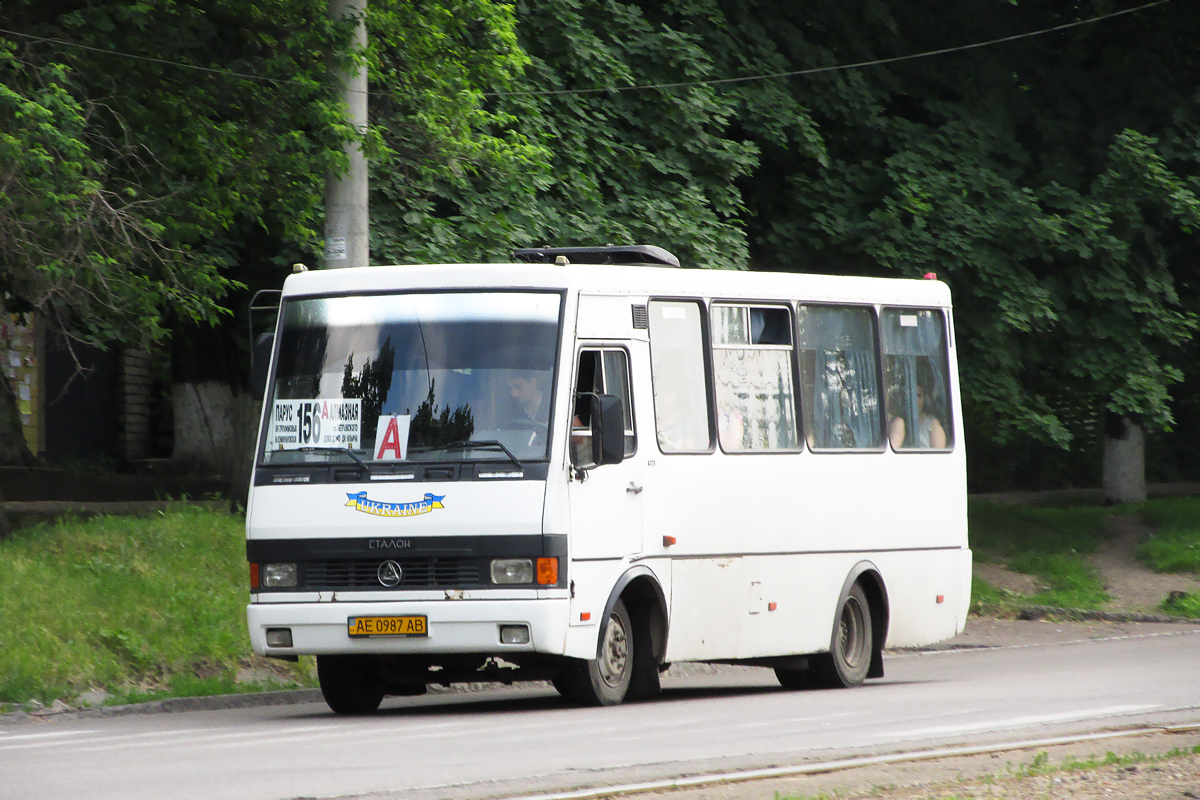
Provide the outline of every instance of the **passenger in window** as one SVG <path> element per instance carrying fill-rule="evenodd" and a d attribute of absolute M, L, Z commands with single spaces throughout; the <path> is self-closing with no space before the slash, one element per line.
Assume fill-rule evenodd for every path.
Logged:
<path fill-rule="evenodd" d="M 926 389 L 922 382 L 918 382 L 916 390 L 916 428 L 915 435 L 909 438 L 905 416 L 898 414 L 893 417 L 889 426 L 889 438 L 893 448 L 926 449 L 945 449 L 947 441 L 945 430 L 938 418 L 926 410 Z M 888 407 L 894 409 L 900 406 L 899 401 L 889 399 Z M 897 386 L 894 394 L 900 393 Z"/>
<path fill-rule="evenodd" d="M 581 399 L 577 404 L 577 412 L 572 419 L 570 435 L 570 449 L 571 463 L 575 465 L 590 464 L 592 460 L 592 442 L 590 428 L 587 420 L 589 415 Z"/>

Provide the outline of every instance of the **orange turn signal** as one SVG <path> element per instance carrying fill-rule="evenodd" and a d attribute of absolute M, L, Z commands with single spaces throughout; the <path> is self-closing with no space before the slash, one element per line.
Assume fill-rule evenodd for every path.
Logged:
<path fill-rule="evenodd" d="M 255 563 L 249 563 L 250 581 L 250 587 L 252 591 L 259 589 L 259 565 Z"/>
<path fill-rule="evenodd" d="M 556 585 L 558 582 L 558 559 L 554 557 L 543 557 L 537 559 L 537 582 L 541 585 Z"/>

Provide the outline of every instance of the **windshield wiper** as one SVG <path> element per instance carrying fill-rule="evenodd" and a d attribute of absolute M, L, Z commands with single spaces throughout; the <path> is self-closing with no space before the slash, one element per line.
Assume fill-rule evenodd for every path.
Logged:
<path fill-rule="evenodd" d="M 518 469 L 523 469 L 523 465 L 505 445 L 497 440 L 463 440 L 441 445 L 436 445 L 418 449 L 413 447 L 414 452 L 426 452 L 465 449 L 498 449 L 503 452 Z"/>
<path fill-rule="evenodd" d="M 347 455 L 354 461 L 369 475 L 371 471 L 368 465 L 356 454 L 351 449 L 338 447 L 324 446 L 303 446 L 292 450 L 303 452 L 309 452 L 330 453 Z"/>

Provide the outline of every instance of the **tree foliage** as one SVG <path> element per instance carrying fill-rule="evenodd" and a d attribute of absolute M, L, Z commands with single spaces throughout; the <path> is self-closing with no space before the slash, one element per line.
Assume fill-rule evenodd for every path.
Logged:
<path fill-rule="evenodd" d="M 192 317 L 211 317 L 213 296 L 223 284 L 211 271 L 187 269 L 188 264 L 179 262 L 164 239 L 165 226 L 153 212 L 154 202 L 114 162 L 141 158 L 135 145 L 107 137 L 96 130 L 97 119 L 108 112 L 100 103 L 80 96 L 67 67 L 58 63 L 38 64 L 20 60 L 11 44 L 0 43 L 0 121 L 0 285 L 10 311 L 36 313 L 82 341 L 99 344 L 127 336 L 161 336 L 161 309 L 171 306 Z"/>
<path fill-rule="evenodd" d="M 779 4 L 758 0 L 520 0 L 513 6 L 486 0 L 439 3 L 370 2 L 368 52 L 349 52 L 349 30 L 314 0 L 120 0 L 47 4 L 13 0 L 0 9 L 0 27 L 42 39 L 0 34 L 0 287 L 16 305 L 50 316 L 88 342 L 161 335 L 169 320 L 211 320 L 245 302 L 237 287 L 278 286 L 285 265 L 319 254 L 323 183 L 328 170 L 343 164 L 342 144 L 361 135 L 345 125 L 328 67 L 338 59 L 365 57 L 370 73 L 371 230 L 373 263 L 501 260 L 513 246 L 647 242 L 666 246 L 691 266 L 913 276 L 932 271 L 951 284 L 971 444 L 980 451 L 1027 439 L 1076 449 L 1100 409 L 1170 428 L 1179 381 L 1200 372 L 1194 335 L 1197 283 L 1191 263 L 1200 216 L 1200 64 L 1194 56 L 1200 12 L 1180 0 L 1090 23 L 1093 18 L 1136 8 L 1135 0 L 1089 0 L 1063 6 L 1009 0 Z M 228 315 L 218 337 L 178 337 L 224 353 L 244 346 Z M 207 370 L 216 360 L 192 355 L 176 360 Z"/>
<path fill-rule="evenodd" d="M 335 158 L 341 138 L 337 103 L 321 55 L 343 45 L 347 33 L 325 19 L 323 4 L 235 0 L 207 3 L 37 3 L 15 0 L 0 13 L 5 28 L 21 33 L 4 41 L 5 142 L 13 154 L 3 200 L 8 220 L 0 281 L 13 304 L 43 314 L 62 332 L 103 347 L 114 340 L 161 339 L 167 327 L 166 310 L 177 319 L 212 321 L 221 309 L 219 299 L 234 283 L 235 241 L 241 228 L 273 229 L 283 239 L 313 239 L 322 180 L 313 177 Z"/>
<path fill-rule="evenodd" d="M 425 196 L 403 195 L 398 186 L 406 176 L 375 169 L 372 222 L 386 229 L 373 233 L 374 258 L 388 261 L 501 260 L 515 246 L 650 242 L 665 246 L 694 266 L 745 268 L 748 244 L 738 218 L 742 210 L 737 182 L 755 164 L 755 145 L 725 136 L 735 104 L 708 86 L 642 91 L 591 91 L 616 86 L 626 88 L 711 78 L 713 65 L 702 40 L 681 30 L 680 20 L 650 4 L 575 0 L 561 3 L 520 2 L 516 7 L 514 32 L 529 63 L 514 81 L 496 82 L 486 97 L 475 94 L 492 136 L 477 157 L 454 162 L 427 183 Z M 501 152 L 512 157 L 499 169 L 487 157 Z M 385 137 L 394 135 L 396 126 L 380 115 Z"/>

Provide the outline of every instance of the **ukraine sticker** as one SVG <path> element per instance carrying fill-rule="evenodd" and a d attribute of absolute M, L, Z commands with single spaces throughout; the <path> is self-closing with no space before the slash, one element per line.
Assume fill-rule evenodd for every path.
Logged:
<path fill-rule="evenodd" d="M 393 503 L 367 499 L 367 490 L 355 493 L 347 493 L 348 501 L 345 505 L 349 507 L 353 507 L 358 511 L 372 515 L 388 517 L 409 517 L 428 513 L 435 509 L 443 509 L 442 500 L 446 497 L 426 493 L 423 500 L 404 503 Z"/>

